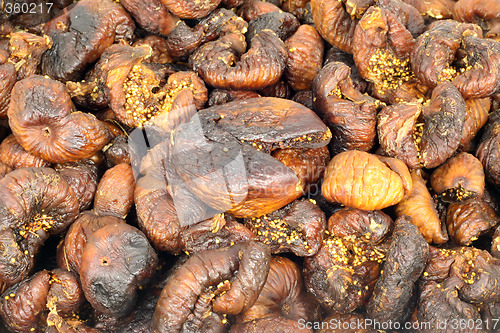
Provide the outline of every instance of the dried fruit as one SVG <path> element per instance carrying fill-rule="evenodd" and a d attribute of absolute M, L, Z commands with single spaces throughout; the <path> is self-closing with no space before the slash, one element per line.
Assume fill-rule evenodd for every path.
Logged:
<path fill-rule="evenodd" d="M 109 142 L 111 138 L 107 127 L 92 114 L 77 112 L 66 90 L 65 85 L 57 81 L 41 76 L 34 75 L 16 83 L 12 91 L 11 103 L 8 111 L 9 119 L 9 124 L 18 142 L 25 150 L 50 162 L 59 163 L 72 162 L 91 157 Z"/>
<path fill-rule="evenodd" d="M 45 167 L 50 166 L 50 163 L 46 161 L 41 158 L 31 154 L 22 148 L 17 141 L 14 135 L 12 134 L 5 138 L 0 145 L 0 162 L 8 166 L 13 169 L 28 167 Z"/>
<path fill-rule="evenodd" d="M 386 260 L 383 266 L 383 271 L 376 283 L 374 289 L 367 306 L 367 313 L 369 318 L 376 319 L 382 322 L 386 322 L 390 320 L 394 322 L 401 322 L 406 320 L 413 309 L 412 300 L 416 292 L 415 282 L 422 273 L 425 267 L 429 253 L 427 242 L 418 231 L 417 227 L 410 223 L 408 217 L 399 217 L 395 223 L 395 227 L 390 246 L 386 255 Z"/>
<path fill-rule="evenodd" d="M 359 151 L 354 150 L 341 153 L 335 156 L 329 163 L 325 171 L 322 188 L 322 194 L 328 200 L 334 202 L 338 202 L 349 207 L 367 210 L 377 210 L 391 206 L 399 202 L 412 191 L 412 183 L 409 171 L 402 161 L 390 158 L 382 157 Z"/>
<path fill-rule="evenodd" d="M 223 330 L 225 322 L 222 314 L 238 314 L 247 310 L 255 303 L 265 283 L 269 271 L 271 256 L 268 248 L 264 245 L 253 242 L 219 249 L 201 252 L 192 256 L 170 276 L 157 303 L 153 324 L 153 330 L 159 332 L 187 329 L 196 330 Z"/>

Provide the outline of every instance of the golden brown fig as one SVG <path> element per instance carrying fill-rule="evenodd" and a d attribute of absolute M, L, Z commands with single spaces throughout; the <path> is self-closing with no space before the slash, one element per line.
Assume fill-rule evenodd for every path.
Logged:
<path fill-rule="evenodd" d="M 102 216 L 109 215 L 124 219 L 128 214 L 133 202 L 135 186 L 135 180 L 132 168 L 129 164 L 120 164 L 107 170 L 99 182 L 94 200 L 94 210 L 97 215 Z"/>
<path fill-rule="evenodd" d="M 411 171 L 411 175 L 413 186 L 413 188 L 410 195 L 397 204 L 396 209 L 398 216 L 407 216 L 411 217 L 410 222 L 414 224 L 418 227 L 420 232 L 429 243 L 434 243 L 438 244 L 447 242 L 448 238 L 445 228 L 440 219 L 433 200 L 426 186 L 426 182 L 422 177 L 422 172 L 419 168 Z"/>
<path fill-rule="evenodd" d="M 167 8 L 171 12 L 181 18 L 192 19 L 197 18 L 201 18 L 206 16 L 218 6 L 221 1 L 222 0 L 165 0 L 160 0 Z"/>
<path fill-rule="evenodd" d="M 466 110 L 466 118 L 462 138 L 460 143 L 460 147 L 467 151 L 472 151 L 470 142 L 476 135 L 479 131 L 486 123 L 488 119 L 488 114 L 490 110 L 491 104 L 490 98 L 483 98 L 479 99 L 469 99 L 465 100 Z"/>
<path fill-rule="evenodd" d="M 322 194 L 328 200 L 334 202 L 338 202 L 349 207 L 367 210 L 377 210 L 391 206 L 399 202 L 412 191 L 412 182 L 410 174 L 407 168 L 402 161 L 396 159 L 379 157 L 375 155 L 359 151 L 346 151 L 335 156 L 329 163 L 326 169 L 322 187 Z"/>
<path fill-rule="evenodd" d="M 433 190 L 442 196 L 447 201 L 457 202 L 477 197 L 480 198 L 484 195 L 485 177 L 483 167 L 480 161 L 472 155 L 464 152 L 463 152 L 451 158 L 433 172 L 430 179 Z"/>

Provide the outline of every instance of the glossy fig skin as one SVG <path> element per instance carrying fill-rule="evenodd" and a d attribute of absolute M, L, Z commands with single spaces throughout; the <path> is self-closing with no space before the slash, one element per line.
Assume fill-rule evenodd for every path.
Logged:
<path fill-rule="evenodd" d="M 104 216 L 113 216 L 124 219 L 128 214 L 133 204 L 135 185 L 135 179 L 132 167 L 128 164 L 121 164 L 109 169 L 105 172 L 98 185 L 94 199 L 94 204 L 93 209 L 97 215 Z"/>
<path fill-rule="evenodd" d="M 390 320 L 400 322 L 406 320 L 411 310 L 411 304 L 412 296 L 416 291 L 415 282 L 422 273 L 425 267 L 429 253 L 427 242 L 425 240 L 419 232 L 416 226 L 409 222 L 409 217 L 401 217 L 396 220 L 391 242 L 383 268 L 383 272 L 377 281 L 374 288 L 373 293 L 367 305 L 367 313 L 369 318 L 381 320 L 381 321 Z"/>
<path fill-rule="evenodd" d="M 330 160 L 330 156 L 327 145 L 323 147 L 307 149 L 308 148 L 298 148 L 280 149 L 273 151 L 272 156 L 279 161 L 294 171 L 300 180 L 304 185 L 305 191 L 311 190 L 313 184 L 319 181 L 323 174 L 327 164 Z"/>
<path fill-rule="evenodd" d="M 43 30 L 53 41 L 53 47 L 44 54 L 41 65 L 42 73 L 60 81 L 65 82 L 69 80 L 78 81 L 81 77 L 83 71 L 87 65 L 97 60 L 106 48 L 121 39 L 131 40 L 135 26 L 134 22 L 121 5 L 109 0 L 86 0 L 80 2 L 69 11 L 47 23 Z"/>
<path fill-rule="evenodd" d="M 488 115 L 490 111 L 491 107 L 491 102 L 490 98 L 481 98 L 477 99 L 465 99 L 466 109 L 466 122 L 465 120 L 463 135 L 461 140 L 460 147 L 463 151 L 467 151 L 470 152 L 474 146 L 473 142 L 472 142 L 482 127 L 487 123 L 488 119 Z"/>
<path fill-rule="evenodd" d="M 153 323 L 153 331 L 158 332 L 180 331 L 189 327 L 196 329 L 204 327 L 204 323 L 212 323 L 211 330 L 216 331 L 220 330 L 223 325 L 221 315 L 226 313 L 237 314 L 247 310 L 256 302 L 268 276 L 271 258 L 269 249 L 264 245 L 254 242 L 250 242 L 220 249 L 201 252 L 192 256 L 170 276 L 157 304 Z M 204 304 L 203 297 L 212 300 L 212 304 Z M 223 294 L 219 294 L 219 288 L 228 291 Z"/>
<path fill-rule="evenodd" d="M 426 185 L 426 181 L 423 177 L 426 175 L 419 169 L 415 169 L 411 171 L 412 182 L 413 186 L 412 191 L 409 195 L 396 205 L 396 212 L 398 216 L 407 216 L 411 217 L 410 222 L 417 226 L 420 232 L 426 240 L 428 242 L 438 244 L 444 243 L 448 241 L 448 235 L 445 227 L 440 218 L 434 201 Z"/>
<path fill-rule="evenodd" d="M 376 139 L 376 122 L 377 112 L 382 103 L 371 97 L 361 93 L 355 86 L 351 78 L 351 70 L 349 66 L 341 62 L 332 61 L 325 65 L 314 79 L 312 88 L 313 94 L 314 108 L 321 117 L 332 132 L 332 139 L 330 145 L 333 153 L 338 153 L 348 150 L 353 150 L 368 151 L 374 146 Z"/>
<path fill-rule="evenodd" d="M 500 220 L 491 206 L 485 201 L 475 198 L 477 199 L 470 199 L 463 202 L 450 204 L 448 208 L 446 220 L 450 237 L 454 243 L 467 246 L 469 245 L 480 236 L 496 225 L 497 225 Z"/>
<path fill-rule="evenodd" d="M 50 166 L 50 162 L 45 161 L 41 158 L 29 153 L 20 146 L 13 134 L 11 134 L 1 142 L 0 147 L 0 163 L 7 165 L 11 168 L 14 169 L 30 167 L 46 167 Z"/>
<path fill-rule="evenodd" d="M 16 170 L 8 174 L 0 180 L 0 206 L 1 236 L 3 245 L 3 253 L 1 257 L 0 270 L 1 281 L 10 285 L 19 281 L 28 275 L 34 264 L 34 258 L 45 241 L 51 234 L 57 234 L 65 230 L 70 223 L 74 221 L 78 212 L 78 204 L 77 199 L 67 182 L 51 168 L 26 168 Z"/>
<path fill-rule="evenodd" d="M 304 320 L 307 322 L 317 320 L 319 313 L 319 305 L 312 295 L 307 292 L 304 286 L 299 266 L 287 258 L 273 257 L 271 261 L 269 273 L 265 284 L 257 300 L 252 307 L 238 316 L 237 321 L 240 325 L 233 325 L 230 332 L 247 332 L 252 330 L 247 326 L 255 327 L 255 323 L 260 321 L 267 320 L 266 330 L 279 330 L 282 332 L 301 332 L 306 330 L 299 327 L 299 320 Z"/>
<path fill-rule="evenodd" d="M 245 37 L 239 33 L 230 33 L 223 36 L 216 41 L 206 43 L 194 52 L 190 57 L 189 62 L 192 69 L 209 85 L 216 88 L 252 90 L 263 88 L 278 82 L 284 72 L 287 58 L 287 51 L 282 40 L 272 31 L 265 29 L 258 33 L 252 40 L 249 50 L 245 53 L 246 47 Z"/>
<path fill-rule="evenodd" d="M 402 161 L 396 159 L 384 158 L 364 152 L 358 151 L 346 151 L 335 156 L 329 163 L 326 169 L 322 187 L 322 194 L 329 201 L 341 203 L 349 207 L 367 210 L 379 210 L 393 205 L 401 201 L 405 196 L 411 192 L 412 183 L 409 171 Z"/>
<path fill-rule="evenodd" d="M 87 240 L 82 253 L 80 271 L 80 278 L 86 298 L 96 310 L 116 316 L 122 316 L 129 313 L 134 307 L 137 297 L 137 289 L 147 282 L 156 270 L 157 256 L 147 239 L 141 231 L 123 222 L 106 225 L 96 230 Z"/>
<path fill-rule="evenodd" d="M 75 112 L 75 108 L 63 84 L 45 77 L 35 75 L 17 82 L 12 91 L 11 103 L 9 109 L 9 124 L 20 145 L 29 152 L 50 162 L 59 163 L 72 162 L 91 157 L 112 139 L 107 127 L 93 115 L 80 112 Z"/>
<path fill-rule="evenodd" d="M 319 249 L 322 243 L 323 237 L 323 232 L 326 226 L 326 220 L 324 214 L 319 207 L 307 200 L 299 200 L 290 204 L 279 210 L 263 216 L 246 220 L 246 224 L 251 231 L 255 234 L 259 240 L 270 247 L 272 253 L 291 252 L 298 256 L 310 256 L 315 254 Z"/>

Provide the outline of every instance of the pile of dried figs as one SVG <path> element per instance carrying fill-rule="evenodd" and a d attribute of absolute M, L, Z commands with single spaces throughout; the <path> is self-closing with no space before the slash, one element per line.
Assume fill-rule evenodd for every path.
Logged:
<path fill-rule="evenodd" d="M 0 331 L 58 333 L 129 332 L 323 332 L 500 332 L 500 0 L 166 0 L 4 0 L 0 6 Z"/>

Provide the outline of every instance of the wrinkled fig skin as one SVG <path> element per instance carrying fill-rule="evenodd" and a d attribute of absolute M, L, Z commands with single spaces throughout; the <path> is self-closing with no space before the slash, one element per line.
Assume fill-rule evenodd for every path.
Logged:
<path fill-rule="evenodd" d="M 350 235 L 355 235 L 355 236 L 373 244 L 377 244 L 383 241 L 388 233 L 393 230 L 393 222 L 391 218 L 381 211 L 365 211 L 346 207 L 332 214 L 328 220 L 328 228 L 329 232 L 341 237 L 346 237 Z"/>
<path fill-rule="evenodd" d="M 53 41 L 53 47 L 43 55 L 41 66 L 42 73 L 60 81 L 65 82 L 69 80 L 78 81 L 87 65 L 97 60 L 106 48 L 121 39 L 130 40 L 135 29 L 134 22 L 121 5 L 110 0 L 85 0 L 79 2 L 69 11 L 47 23 L 43 30 Z"/>
<path fill-rule="evenodd" d="M 284 75 L 291 87 L 296 91 L 311 89 L 313 81 L 315 77 L 321 69 L 324 55 L 324 43 L 316 29 L 312 26 L 308 25 L 301 25 L 292 36 L 285 40 L 285 45 L 288 50 L 288 59 Z"/>
<path fill-rule="evenodd" d="M 447 161 L 433 172 L 430 183 L 434 191 L 442 195 L 444 200 L 451 201 L 461 201 L 476 197 L 480 198 L 484 195 L 485 177 L 483 167 L 480 161 L 472 155 L 464 152 L 461 152 Z"/>
<path fill-rule="evenodd" d="M 313 93 L 314 108 L 330 129 L 332 133 L 332 139 L 330 144 L 333 154 L 348 150 L 352 150 L 369 151 L 375 143 L 376 135 L 376 123 L 377 111 L 380 105 L 379 101 L 373 98 L 363 94 L 355 88 L 351 76 L 351 68 L 342 62 L 331 62 L 324 66 L 314 80 L 312 89 Z"/>
<path fill-rule="evenodd" d="M 434 89 L 429 103 L 423 106 L 419 103 L 398 104 L 384 107 L 378 115 L 377 129 L 382 149 L 389 155 L 400 158 L 411 168 L 418 168 L 423 167 L 430 168 L 437 167 L 454 154 L 460 144 L 466 118 L 465 102 L 460 93 L 450 82 L 443 82 Z M 419 117 L 424 118 L 420 123 Z M 423 126 L 421 130 L 416 128 Z"/>
<path fill-rule="evenodd" d="M 426 265 L 424 271 L 423 275 L 420 276 L 420 280 L 424 282 L 431 281 L 442 282 L 449 277 L 450 273 L 450 269 L 455 260 L 455 257 L 452 250 L 447 249 L 443 248 L 439 248 L 429 245 L 429 257 Z"/>
<path fill-rule="evenodd" d="M 383 268 L 383 272 L 377 281 L 371 297 L 367 306 L 367 313 L 369 318 L 376 319 L 382 322 L 390 320 L 400 322 L 405 321 L 408 317 L 412 310 L 411 301 L 414 296 L 416 289 L 414 284 L 423 271 L 428 258 L 429 252 L 427 243 L 418 230 L 416 226 L 409 222 L 409 217 L 399 217 L 395 223 L 395 228 Z"/>
<path fill-rule="evenodd" d="M 494 210 L 488 203 L 480 199 L 470 199 L 462 203 L 453 203 L 449 205 L 447 215 L 446 221 L 448 228 L 448 232 L 454 243 L 467 246 L 498 223 L 499 219 Z"/>
<path fill-rule="evenodd" d="M 417 77 L 424 83 L 430 87 L 435 87 L 438 83 L 449 80 L 456 86 L 464 98 L 478 98 L 492 96 L 500 91 L 500 42 L 489 39 L 482 39 L 482 29 L 475 24 L 461 23 L 450 20 L 436 22 L 431 25 L 427 32 L 418 37 L 416 44 L 412 52 L 411 58 L 412 67 Z M 459 49 L 470 55 L 465 61 L 455 58 Z M 463 63 L 458 67 L 452 66 L 455 60 Z M 439 58 L 434 59 L 437 54 Z"/>
<path fill-rule="evenodd" d="M 246 46 L 245 37 L 240 33 L 229 33 L 215 41 L 206 43 L 196 50 L 189 58 L 190 67 L 209 85 L 215 88 L 253 90 L 264 88 L 279 81 L 286 67 L 287 51 L 282 40 L 271 30 L 265 29 L 255 35 L 247 52 L 245 54 Z"/>
<path fill-rule="evenodd" d="M 418 305 L 417 318 L 419 322 L 425 322 L 431 325 L 420 331 L 427 333 L 435 332 L 452 333 L 464 333 L 483 332 L 477 324 L 481 321 L 481 316 L 477 307 L 461 300 L 457 288 L 462 283 L 457 277 L 451 277 L 441 283 L 430 281 L 426 282 L 421 288 Z M 468 327 L 459 326 L 453 329 L 450 327 L 443 328 L 437 327 L 438 323 L 446 322 L 445 320 L 452 322 L 472 322 L 475 324 Z"/>
<path fill-rule="evenodd" d="M 181 58 L 189 55 L 193 52 L 201 45 L 207 42 L 215 40 L 226 33 L 231 32 L 239 33 L 243 34 L 247 31 L 248 23 L 231 11 L 224 8 L 219 8 L 211 13 L 200 21 L 195 27 L 191 28 L 183 21 L 179 22 L 167 37 L 166 42 L 166 49 L 169 55 L 174 58 Z"/>
<path fill-rule="evenodd" d="M 19 281 L 28 275 L 34 263 L 34 257 L 49 235 L 61 233 L 76 217 L 78 213 L 78 204 L 77 199 L 67 182 L 51 168 L 27 168 L 12 171 L 0 180 L 0 240 L 2 251 L 0 258 L 0 280 L 10 285 Z"/>
<path fill-rule="evenodd" d="M 5 299 L 3 296 L 0 302 L 0 314 L 6 326 L 13 332 L 29 332 L 33 328 L 37 329 L 39 318 L 46 309 L 47 296 L 50 288 L 49 282 L 51 278 L 49 272 L 44 270 L 27 279 L 22 281 L 6 291 L 7 295 L 11 293 L 15 294 L 15 297 Z"/>
<path fill-rule="evenodd" d="M 298 103 L 288 100 L 270 97 L 262 97 L 245 100 L 236 101 L 202 110 L 197 113 L 203 121 L 215 122 L 217 126 L 226 131 L 236 138 L 252 145 L 256 144 L 258 149 L 266 152 L 279 148 L 319 148 L 327 145 L 332 137 L 329 130 L 317 115 L 309 109 Z"/>
<path fill-rule="evenodd" d="M 250 242 L 220 249 L 205 251 L 192 256 L 170 276 L 157 304 L 153 322 L 153 329 L 154 333 L 169 332 L 179 332 L 187 330 L 199 331 L 210 321 L 213 326 L 205 327 L 205 331 L 216 332 L 224 330 L 220 314 L 238 314 L 249 309 L 256 302 L 268 276 L 271 258 L 270 251 L 266 246 L 259 243 Z M 225 280 L 229 280 L 229 286 L 226 293 L 219 295 L 213 294 L 218 290 L 217 285 Z M 208 298 L 208 301 L 212 300 L 212 304 L 204 304 L 203 298 Z M 210 287 L 216 288 L 212 292 Z"/>
<path fill-rule="evenodd" d="M 464 125 L 464 129 L 460 145 L 460 150 L 471 152 L 475 147 L 476 140 L 474 140 L 480 129 L 487 123 L 488 119 L 488 115 L 490 111 L 492 103 L 490 98 L 481 98 L 477 99 L 465 99 L 466 109 L 466 120 Z"/>
<path fill-rule="evenodd" d="M 76 275 L 67 271 L 60 269 L 55 269 L 51 271 L 43 270 L 11 287 L 3 293 L 0 303 L 0 315 L 10 332 L 39 332 L 43 330 L 44 324 L 44 315 L 48 310 L 56 312 L 62 316 L 70 316 L 79 310 L 85 300 Z"/>
<path fill-rule="evenodd" d="M 379 210 L 396 204 L 412 191 L 412 183 L 410 174 L 405 164 L 400 160 L 389 158 L 383 158 L 375 155 L 360 151 L 353 150 L 340 153 L 331 160 L 326 168 L 322 186 L 322 194 L 328 201 L 341 203 L 349 207 L 365 210 Z"/>
<path fill-rule="evenodd" d="M 25 150 L 50 162 L 59 163 L 72 162 L 91 157 L 108 143 L 111 137 L 107 127 L 93 115 L 88 113 L 77 112 L 66 90 L 65 85 L 59 82 L 45 77 L 35 75 L 17 82 L 12 91 L 11 103 L 9 109 L 9 124 L 18 142 Z"/>
<path fill-rule="evenodd" d="M 40 36 L 30 33 L 22 31 L 11 34 L 9 43 L 10 45 L 10 60 L 14 63 L 17 70 L 17 79 L 20 80 L 37 73 L 39 64 L 42 56 L 46 50 L 52 48 L 52 41 L 47 35 Z"/>
<path fill-rule="evenodd" d="M 91 234 L 83 248 L 80 271 L 80 278 L 85 296 L 94 309 L 110 315 L 121 316 L 128 314 L 136 304 L 138 288 L 147 282 L 155 271 L 157 260 L 157 255 L 142 232 L 135 228 L 124 223 L 115 223 L 106 225 Z"/>
<path fill-rule="evenodd" d="M 301 332 L 313 332 L 308 329 L 300 328 L 298 320 L 303 320 L 307 322 L 316 320 L 319 316 L 319 305 L 312 295 L 307 293 L 304 287 L 300 269 L 297 264 L 288 259 L 279 257 L 274 257 L 271 261 L 270 270 L 265 284 L 257 300 L 253 306 L 242 314 L 238 316 L 237 322 L 242 324 L 232 326 L 230 331 L 231 333 L 242 332 L 253 332 L 261 326 L 261 330 L 268 331 L 279 331 L 284 333 Z"/>
<path fill-rule="evenodd" d="M 350 53 L 352 52 L 352 41 L 357 23 L 359 18 L 352 19 L 345 9 L 342 1 L 332 0 L 311 0 L 311 6 L 313 19 L 318 31 L 323 38 L 331 44 L 345 52 Z"/>
<path fill-rule="evenodd" d="M 215 9 L 217 8 L 221 1 L 222 0 L 203 0 L 199 1 L 195 0 L 160 0 L 163 5 L 172 13 L 177 16 L 183 19 L 189 19 L 202 18 L 206 16 Z"/>
<path fill-rule="evenodd" d="M 485 37 L 494 39 L 500 42 L 500 2 L 498 1 L 465 0 L 460 0 L 453 6 L 453 17 L 456 21 L 475 23 L 481 26 L 482 30 L 486 30 Z"/>
<path fill-rule="evenodd" d="M 266 2 L 257 0 L 246 0 L 243 4 L 239 9 L 238 14 L 248 22 L 249 22 L 267 13 L 271 12 L 276 11 L 276 12 L 281 10 L 277 5 L 270 2 Z"/>
<path fill-rule="evenodd" d="M 29 153 L 20 146 L 13 134 L 11 134 L 1 142 L 0 147 L 0 163 L 7 165 L 13 169 L 32 167 L 46 167 L 50 166 L 50 162 L 45 161 L 41 158 Z"/>
<path fill-rule="evenodd" d="M 135 185 L 135 180 L 132 168 L 129 164 L 121 164 L 109 169 L 105 172 L 98 185 L 94 199 L 94 204 L 93 209 L 97 215 L 104 216 L 113 216 L 124 219 L 128 214 L 133 204 Z"/>
<path fill-rule="evenodd" d="M 7 118 L 7 112 L 9 105 L 11 93 L 12 88 L 16 82 L 17 77 L 15 68 L 13 64 L 9 62 L 0 65 L 0 118 L 3 119 Z"/>
<path fill-rule="evenodd" d="M 319 323 L 319 330 L 316 331 L 319 333 L 379 333 L 370 327 L 365 320 L 365 315 L 354 312 L 346 314 L 338 313 L 334 313 L 325 318 L 323 322 Z M 331 325 L 332 321 L 334 325 Z M 337 327 L 334 326 L 337 324 Z"/>
<path fill-rule="evenodd" d="M 398 216 L 407 216 L 411 217 L 411 222 L 418 227 L 420 232 L 426 240 L 428 242 L 438 244 L 446 243 L 448 240 L 448 235 L 445 227 L 441 220 L 434 201 L 430 194 L 423 176 L 424 176 L 421 169 L 416 169 L 411 171 L 412 183 L 413 185 L 412 192 L 396 205 L 395 209 Z"/>
<path fill-rule="evenodd" d="M 500 301 L 500 260 L 493 258 L 488 252 L 480 250 L 476 250 L 481 252 L 475 259 L 469 271 L 475 273 L 474 275 L 467 274 L 470 276 L 470 280 L 466 282 L 460 290 L 460 298 L 464 301 L 475 304 L 482 303 L 491 303 Z"/>
<path fill-rule="evenodd" d="M 89 208 L 92 202 L 97 189 L 99 172 L 99 164 L 91 159 L 87 159 L 76 162 L 72 162 L 54 165 L 54 169 L 66 180 L 77 197 L 79 204 L 79 211 L 83 211 Z"/>
<path fill-rule="evenodd" d="M 71 225 L 66 234 L 63 245 L 62 254 L 60 258 L 58 252 L 58 266 L 69 271 L 73 271 L 80 274 L 81 262 L 83 250 L 90 236 L 96 231 L 106 225 L 124 222 L 120 219 L 112 216 L 99 217 L 90 211 L 83 211 Z"/>
<path fill-rule="evenodd" d="M 500 110 L 491 113 L 489 116 L 488 122 L 481 138 L 476 153 L 477 158 L 480 160 L 484 168 L 487 179 L 495 185 L 500 186 L 500 114 Z"/>
<path fill-rule="evenodd" d="M 281 11 L 271 11 L 273 12 L 266 13 L 253 20 L 249 22 L 248 31 L 246 35 L 247 41 L 251 41 L 253 37 L 260 33 L 262 30 L 267 29 L 272 31 L 283 41 L 292 36 L 298 29 L 300 24 L 296 17 L 290 13 Z"/>
<path fill-rule="evenodd" d="M 158 0 L 143 1 L 137 0 L 124 0 L 119 2 L 133 17 L 138 24 L 140 26 L 149 32 L 166 36 L 175 28 L 176 24 L 179 20 L 176 16 L 169 12 L 165 6 Z"/>
<path fill-rule="evenodd" d="M 259 240 L 270 247 L 272 253 L 291 252 L 298 256 L 310 256 L 316 254 L 322 244 L 323 232 L 326 226 L 326 222 L 325 215 L 318 206 L 307 200 L 298 200 L 281 209 L 264 216 L 257 218 L 247 219 L 246 224 L 257 236 Z"/>

